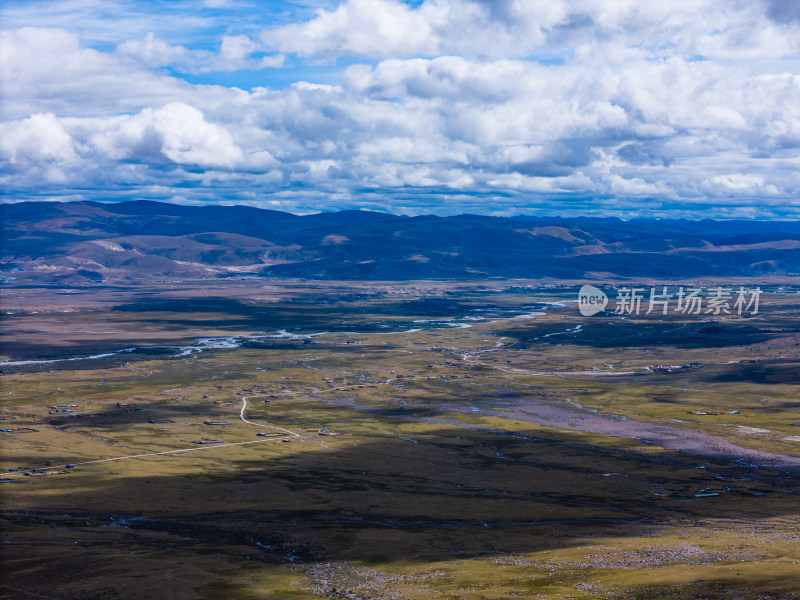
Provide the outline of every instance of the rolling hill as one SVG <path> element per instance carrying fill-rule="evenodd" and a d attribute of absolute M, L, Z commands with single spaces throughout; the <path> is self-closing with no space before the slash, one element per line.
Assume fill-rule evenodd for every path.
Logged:
<path fill-rule="evenodd" d="M 389 280 L 437 278 L 574 278 L 641 277 L 678 278 L 716 276 L 794 275 L 800 273 L 800 225 L 796 222 L 647 220 L 622 221 L 615 219 L 517 217 L 504 218 L 473 215 L 405 217 L 366 211 L 346 211 L 303 216 L 243 206 L 187 206 L 147 201 L 118 203 L 76 202 L 69 203 L 33 202 L 0 205 L 2 224 L 2 275 L 7 281 L 70 284 L 81 282 L 159 280 L 194 277 L 215 278 L 241 276 L 326 279 Z"/>

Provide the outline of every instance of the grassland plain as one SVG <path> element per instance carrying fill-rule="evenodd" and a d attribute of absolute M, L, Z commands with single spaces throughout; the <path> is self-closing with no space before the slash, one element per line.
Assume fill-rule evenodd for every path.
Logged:
<path fill-rule="evenodd" d="M 204 290 L 202 281 L 153 291 L 80 289 L 40 293 L 37 305 L 29 289 L 12 290 L 5 301 L 3 366 L 2 443 L 3 597 L 12 598 L 724 598 L 800 598 L 800 371 L 800 294 L 788 282 L 771 281 L 758 317 L 581 317 L 572 303 L 576 286 L 527 282 L 371 284 L 284 282 L 257 287 L 251 282 Z M 666 430 L 682 451 L 640 434 Z M 699 367 L 656 372 L 648 366 L 693 364 Z M 36 362 L 108 354 L 89 360 Z"/>

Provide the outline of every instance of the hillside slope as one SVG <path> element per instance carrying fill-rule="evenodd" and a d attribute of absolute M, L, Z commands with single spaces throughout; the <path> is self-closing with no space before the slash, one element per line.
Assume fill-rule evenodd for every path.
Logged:
<path fill-rule="evenodd" d="M 800 274 L 800 224 L 795 222 L 643 220 L 534 218 L 528 217 L 502 218 L 472 215 L 403 217 L 364 211 L 346 211 L 303 216 L 242 206 L 185 206 L 146 201 L 111 204 L 91 202 L 57 203 L 23 203 L 2 205 L 2 276 L 20 282 L 63 283 L 251 275 L 255 276 L 377 280 L 506 277 L 534 278 L 663 277 L 786 275 Z"/>

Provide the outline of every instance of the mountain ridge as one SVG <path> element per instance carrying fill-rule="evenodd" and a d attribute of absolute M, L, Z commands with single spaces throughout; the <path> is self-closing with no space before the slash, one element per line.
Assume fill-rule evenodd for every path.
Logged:
<path fill-rule="evenodd" d="M 301 215 L 246 206 L 190 206 L 148 201 L 106 203 L 88 202 L 30 202 L 0 205 L 2 235 L 0 269 L 6 281 L 64 283 L 198 277 L 258 276 L 320 279 L 393 280 L 413 279 L 538 278 L 658 277 L 671 279 L 710 276 L 794 275 L 800 273 L 800 223 L 788 221 L 698 221 L 642 219 L 627 221 L 612 218 L 455 215 L 446 217 L 427 215 L 412 217 L 357 210 Z"/>

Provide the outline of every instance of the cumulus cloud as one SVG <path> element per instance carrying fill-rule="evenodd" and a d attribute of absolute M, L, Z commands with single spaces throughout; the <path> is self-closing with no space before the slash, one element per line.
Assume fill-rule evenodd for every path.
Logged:
<path fill-rule="evenodd" d="M 128 40 L 117 45 L 115 52 L 118 56 L 132 59 L 148 67 L 172 67 L 185 72 L 196 73 L 227 72 L 245 69 L 256 69 L 280 67 L 285 63 L 285 55 L 263 55 L 258 44 L 246 35 L 222 36 L 218 51 L 198 50 L 191 50 L 183 46 L 170 44 L 151 32 L 141 39 Z"/>
<path fill-rule="evenodd" d="M 152 67 L 160 67 L 185 62 L 190 52 L 185 47 L 170 44 L 163 40 L 157 38 L 153 32 L 149 32 L 145 37 L 139 40 L 128 40 L 118 45 L 116 49 L 116 53 L 123 56 L 129 56 L 139 61 L 144 65 Z"/>
<path fill-rule="evenodd" d="M 656 3 L 585 0 L 551 0 L 547 2 L 522 2 L 510 0 L 425 0 L 415 7 L 396 0 L 347 0 L 331 10 L 320 9 L 312 19 L 267 30 L 261 35 L 264 43 L 282 52 L 307 56 L 316 55 L 388 57 L 429 57 L 450 54 L 484 58 L 525 57 L 533 54 L 580 55 L 595 52 L 598 47 L 645 50 L 665 56 L 778 57 L 796 52 L 798 48 L 797 30 L 778 26 L 797 18 L 789 0 L 769 0 L 766 5 L 758 2 L 706 0 L 666 0 Z"/>
<path fill-rule="evenodd" d="M 26 28 L 0 32 L 0 86 L 3 96 L 0 113 L 4 119 L 14 119 L 40 112 L 52 112 L 56 114 L 82 116 L 126 112 L 144 107 L 164 104 L 180 96 L 196 95 L 211 90 L 199 90 L 180 80 L 128 65 L 112 54 L 85 47 L 81 44 L 79 34 L 61 29 Z"/>
<path fill-rule="evenodd" d="M 156 110 L 146 108 L 135 116 L 115 119 L 105 127 L 103 131 L 91 137 L 90 142 L 113 159 L 128 159 L 134 157 L 143 161 L 165 159 L 174 163 L 210 167 L 233 167 L 244 157 L 241 149 L 236 146 L 227 130 L 220 126 L 206 121 L 202 112 L 190 105 L 174 102 Z"/>
<path fill-rule="evenodd" d="M 747 196 L 752 197 L 763 195 L 773 196 L 778 194 L 779 190 L 776 186 L 766 183 L 763 177 L 751 174 L 733 173 L 734 174 L 720 175 L 712 178 L 704 183 L 709 192 L 715 195 Z"/>
<path fill-rule="evenodd" d="M 20 121 L 0 124 L 0 155 L 14 165 L 22 164 L 26 167 L 39 162 L 69 162 L 77 159 L 74 142 L 61 123 L 53 114 L 36 114 Z"/>
<path fill-rule="evenodd" d="M 393 0 L 346 0 L 303 21 L 266 30 L 259 39 L 232 31 L 216 38 L 213 49 L 196 50 L 153 33 L 126 40 L 110 51 L 89 48 L 73 30 L 25 28 L 0 33 L 0 80 L 4 97 L 0 127 L 0 181 L 17 197 L 47 191 L 51 194 L 94 190 L 101 196 L 171 198 L 179 188 L 181 201 L 261 201 L 301 211 L 358 205 L 411 213 L 477 211 L 504 214 L 539 205 L 555 212 L 587 210 L 682 210 L 729 216 L 756 206 L 758 215 L 798 214 L 800 129 L 800 24 L 787 5 L 777 1 L 665 0 L 656 4 L 586 0 L 532 3 L 509 0 L 428 0 L 412 5 Z M 191 84 L 180 73 L 212 73 L 281 65 L 285 54 L 293 61 L 364 57 L 324 83 L 301 81 L 278 88 Z"/>

